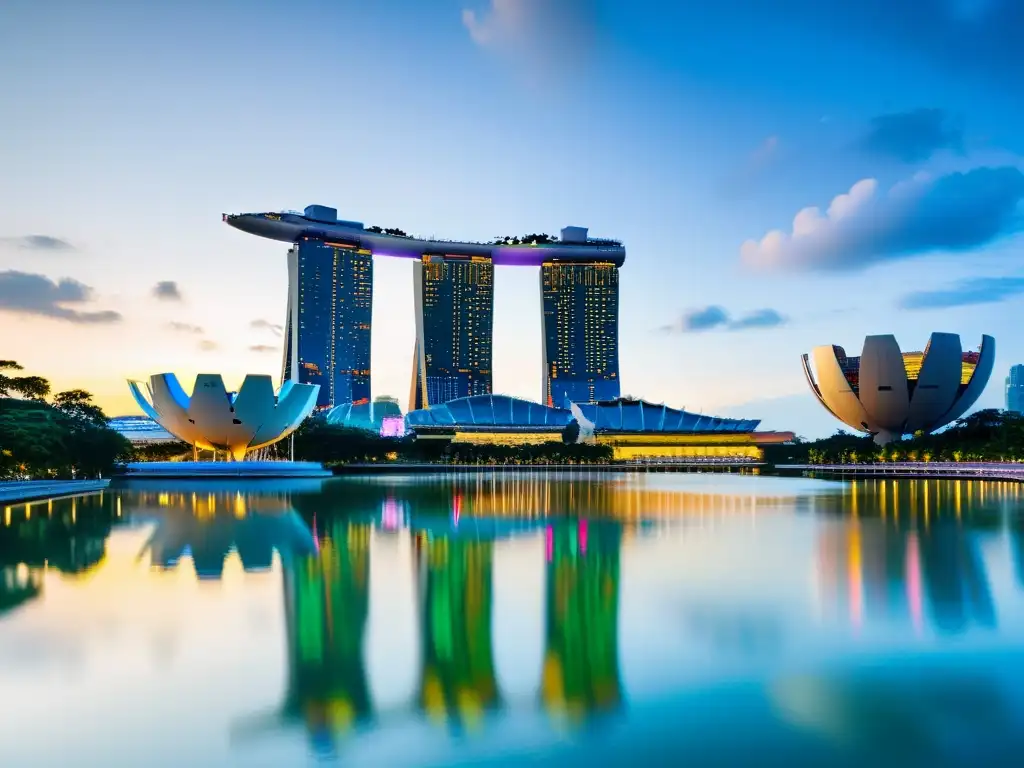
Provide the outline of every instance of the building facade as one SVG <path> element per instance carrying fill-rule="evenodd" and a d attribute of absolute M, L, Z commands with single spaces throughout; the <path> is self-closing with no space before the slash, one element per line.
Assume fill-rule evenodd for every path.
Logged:
<path fill-rule="evenodd" d="M 466 257 L 424 254 L 419 264 L 414 266 L 414 286 L 417 330 L 410 410 L 428 407 L 464 397 L 492 393 L 492 355 L 494 266 L 490 257 Z"/>
<path fill-rule="evenodd" d="M 316 408 L 329 408 L 341 403 L 369 403 L 371 385 L 372 253 L 347 244 L 304 239 L 292 246 L 288 254 L 289 292 L 282 379 L 321 385 Z"/>
<path fill-rule="evenodd" d="M 313 204 L 304 210 L 221 215 L 225 223 L 246 233 L 291 244 L 288 261 L 289 289 L 282 379 L 321 385 L 318 409 L 370 401 L 370 330 L 372 310 L 372 256 L 414 259 L 414 299 L 417 330 L 411 379 L 410 411 L 492 391 L 494 265 L 540 268 L 543 312 L 543 403 L 561 406 L 568 402 L 592 402 L 619 397 L 618 342 L 618 269 L 625 263 L 625 248 L 619 240 L 590 237 L 587 227 L 563 227 L 559 237 L 542 234 L 498 238 L 488 243 L 416 237 L 396 228 L 384 228 L 338 218 L 337 209 Z"/>
<path fill-rule="evenodd" d="M 1005 409 L 1014 413 L 1024 414 L 1024 365 L 1020 364 L 1011 367 L 1005 383 Z"/>
<path fill-rule="evenodd" d="M 540 276 L 543 322 L 543 365 L 542 402 L 549 406 L 566 407 L 570 402 L 583 403 L 614 399 L 620 396 L 618 346 L 619 269 L 612 263 L 556 263 L 543 263 Z"/>

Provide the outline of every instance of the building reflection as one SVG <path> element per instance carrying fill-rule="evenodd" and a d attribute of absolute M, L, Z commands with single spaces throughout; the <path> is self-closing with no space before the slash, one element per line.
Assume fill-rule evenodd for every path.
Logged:
<path fill-rule="evenodd" d="M 222 578 L 226 562 L 232 554 L 237 554 L 245 572 L 267 571 L 271 568 L 275 550 L 287 557 L 307 555 L 315 551 L 315 543 L 309 530 L 290 506 L 288 493 L 249 493 L 244 495 L 233 489 L 200 486 L 196 489 L 157 493 L 139 492 L 123 494 L 123 504 L 135 519 L 150 519 L 156 524 L 143 549 L 150 557 L 151 566 L 156 570 L 175 570 L 183 558 L 190 557 L 197 577 L 202 580 L 216 580 Z"/>
<path fill-rule="evenodd" d="M 120 507 L 111 493 L 98 493 L 84 496 L 2 506 L 0 517 L 0 616 L 40 596 L 43 589 L 43 577 L 47 571 L 55 571 L 69 577 L 79 577 L 91 573 L 103 563 L 106 555 L 106 542 L 114 523 L 120 516 Z"/>
<path fill-rule="evenodd" d="M 546 643 L 542 676 L 541 696 L 544 707 L 553 716 L 577 722 L 589 716 L 614 711 L 623 701 L 618 652 L 618 609 L 621 530 L 615 523 L 593 524 L 581 521 L 552 524 L 545 531 L 547 585 L 546 608 Z"/>
<path fill-rule="evenodd" d="M 583 514 L 594 520 L 613 520 L 622 524 L 625 533 L 643 524 L 656 526 L 660 521 L 696 520 L 778 509 L 791 509 L 801 497 L 781 494 L 766 496 L 745 493 L 680 490 L 670 475 L 615 475 L 583 472 L 556 478 L 541 472 L 449 473 L 419 476 L 413 481 L 392 476 L 350 477 L 325 486 L 322 493 L 298 496 L 292 500 L 307 522 L 315 514 L 339 513 L 381 516 L 382 509 L 392 521 L 399 510 L 406 510 L 414 528 L 426 517 L 448 517 L 457 498 L 461 517 L 530 521 Z"/>
<path fill-rule="evenodd" d="M 974 627 L 995 628 L 997 619 L 984 559 L 979 549 L 980 537 L 1002 525 L 1002 514 L 1020 494 L 1012 488 L 1000 489 L 999 484 L 941 481 L 862 481 L 851 483 L 847 493 L 830 499 L 815 510 L 840 513 L 843 517 L 823 526 L 817 546 L 817 573 L 823 603 L 845 614 L 853 628 L 867 623 L 910 624 L 920 631 L 926 624 L 942 634 L 960 634 Z M 970 516 L 971 525 L 963 525 L 964 513 Z"/>
<path fill-rule="evenodd" d="M 497 709 L 500 704 L 494 661 L 492 630 L 492 582 L 493 542 L 448 536 L 432 537 L 423 531 L 415 535 L 416 575 L 419 589 L 422 656 L 420 681 L 417 702 L 419 708 L 434 722 L 445 723 L 454 730 L 478 726 L 486 714 Z"/>
<path fill-rule="evenodd" d="M 371 722 L 374 714 L 365 662 L 364 644 L 369 606 L 370 525 L 334 518 L 331 522 L 316 524 L 314 532 L 319 552 L 285 561 L 283 572 L 288 664 L 287 690 L 281 716 L 287 721 L 302 721 L 315 748 L 321 754 L 334 753 L 338 735 Z"/>

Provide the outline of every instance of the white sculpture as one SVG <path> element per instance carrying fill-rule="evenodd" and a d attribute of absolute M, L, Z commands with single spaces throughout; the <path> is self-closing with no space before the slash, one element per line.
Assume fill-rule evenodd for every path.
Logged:
<path fill-rule="evenodd" d="M 228 393 L 220 374 L 198 374 L 191 397 L 185 393 L 174 373 L 152 375 L 148 384 L 128 381 L 133 396 L 143 411 L 173 435 L 199 449 L 226 451 L 235 462 L 241 460 L 247 452 L 276 442 L 293 432 L 312 411 L 315 406 L 319 385 L 286 381 L 275 395 L 271 377 L 267 375 L 246 375 L 237 393 Z M 147 394 L 142 393 L 142 386 L 146 386 Z"/>
<path fill-rule="evenodd" d="M 825 408 L 838 419 L 854 429 L 872 434 L 876 443 L 882 445 L 905 434 L 933 431 L 961 417 L 979 397 L 987 384 L 994 364 L 995 344 L 993 337 L 984 335 L 978 353 L 963 353 L 958 334 L 933 333 L 923 353 L 902 353 L 893 335 L 867 336 L 860 358 L 849 358 L 841 347 L 828 345 L 816 347 L 811 354 L 802 356 L 803 368 L 812 391 Z"/>

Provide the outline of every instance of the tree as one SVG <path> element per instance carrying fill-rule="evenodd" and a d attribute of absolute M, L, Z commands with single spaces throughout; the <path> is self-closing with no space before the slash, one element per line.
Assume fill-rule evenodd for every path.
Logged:
<path fill-rule="evenodd" d="M 13 393 L 32 400 L 42 400 L 50 393 L 50 384 L 46 379 L 36 376 L 19 377 L 6 375 L 3 371 L 20 371 L 24 368 L 15 361 L 0 360 L 0 397 L 11 397 Z"/>
<path fill-rule="evenodd" d="M 580 424 L 574 419 L 568 423 L 561 433 L 561 439 L 564 444 L 575 444 L 579 438 L 580 430 Z"/>
<path fill-rule="evenodd" d="M 53 405 L 57 410 L 72 419 L 79 420 L 97 426 L 106 426 L 108 420 L 103 410 L 92 402 L 92 395 L 87 391 L 80 389 L 74 389 L 62 392 L 54 396 Z"/>

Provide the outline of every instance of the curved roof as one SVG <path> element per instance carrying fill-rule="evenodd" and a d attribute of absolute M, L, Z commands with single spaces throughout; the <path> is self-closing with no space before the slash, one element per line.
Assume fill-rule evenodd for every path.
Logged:
<path fill-rule="evenodd" d="M 694 432 L 750 432 L 756 429 L 761 420 L 732 419 L 692 413 L 687 411 L 670 408 L 663 404 L 655 404 L 640 400 L 619 399 L 594 403 L 577 404 L 584 417 L 593 424 L 596 431 L 651 432 L 685 433 Z"/>
<path fill-rule="evenodd" d="M 462 427 L 485 426 L 562 428 L 573 420 L 572 413 L 566 409 L 550 407 L 526 400 L 503 395 L 476 395 L 409 412 L 405 418 L 409 427 Z"/>
<path fill-rule="evenodd" d="M 305 239 L 321 240 L 370 251 L 377 255 L 419 259 L 425 254 L 491 257 L 496 265 L 537 266 L 550 261 L 606 262 L 621 266 L 625 259 L 625 249 L 621 243 L 613 240 L 587 239 L 582 242 L 560 242 L 532 245 L 503 245 L 407 237 L 366 230 L 362 223 L 342 220 L 326 221 L 293 212 L 224 214 L 222 220 L 239 230 L 262 237 L 292 243 Z"/>
<path fill-rule="evenodd" d="M 357 404 L 347 403 L 337 406 L 329 411 L 326 418 L 328 424 L 376 431 L 380 428 L 384 419 L 389 417 L 402 418 L 402 413 L 398 404 L 392 401 L 384 400 L 370 402 Z"/>
<path fill-rule="evenodd" d="M 526 400 L 502 395 L 479 395 L 451 401 L 445 404 L 410 412 L 406 418 L 409 427 L 461 427 L 488 426 L 561 428 L 575 419 L 571 410 L 546 406 Z M 759 424 L 759 420 L 730 419 L 691 413 L 638 400 L 617 400 L 597 403 L 577 404 L 585 419 L 592 423 L 597 431 L 646 432 L 723 432 L 744 433 L 754 431 Z"/>

